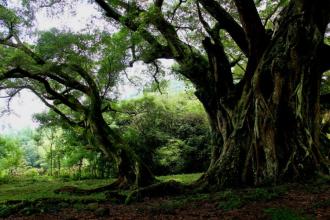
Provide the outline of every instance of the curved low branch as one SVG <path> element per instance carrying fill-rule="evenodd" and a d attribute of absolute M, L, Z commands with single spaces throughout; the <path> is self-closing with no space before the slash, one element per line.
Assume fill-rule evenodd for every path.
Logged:
<path fill-rule="evenodd" d="M 72 99 L 72 96 L 60 94 L 51 87 L 50 83 L 46 79 L 39 75 L 33 74 L 19 67 L 12 69 L 4 73 L 0 76 L 0 80 L 10 79 L 15 78 L 28 78 L 36 81 L 40 83 L 43 85 L 48 94 L 52 96 L 59 101 L 73 110 L 80 112 L 85 112 L 85 107 L 76 99 Z"/>

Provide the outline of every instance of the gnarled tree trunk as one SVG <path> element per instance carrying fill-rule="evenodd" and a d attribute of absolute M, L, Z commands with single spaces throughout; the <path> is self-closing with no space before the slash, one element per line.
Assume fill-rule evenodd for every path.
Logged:
<path fill-rule="evenodd" d="M 198 182 L 202 187 L 213 188 L 240 186 L 246 184 L 252 185 L 269 184 L 275 184 L 282 181 L 303 180 L 314 175 L 325 164 L 319 151 L 320 123 L 320 83 L 322 72 L 320 60 L 318 54 L 323 44 L 324 33 L 329 17 L 329 3 L 324 2 L 293 1 L 282 13 L 278 28 L 273 34 L 253 70 L 251 77 L 242 81 L 242 90 L 229 99 L 217 98 L 215 102 L 210 102 L 210 98 L 205 98 L 217 92 L 211 90 L 197 89 L 197 95 L 203 103 L 209 116 L 213 133 L 217 140 L 221 133 L 222 146 L 216 145 L 212 156 L 212 162 L 208 170 Z M 210 73 L 217 76 L 217 72 Z"/>

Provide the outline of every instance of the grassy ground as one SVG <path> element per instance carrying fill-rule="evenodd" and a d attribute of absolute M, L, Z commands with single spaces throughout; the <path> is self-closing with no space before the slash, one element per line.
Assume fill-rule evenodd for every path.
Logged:
<path fill-rule="evenodd" d="M 78 187 L 84 189 L 90 189 L 95 188 L 109 184 L 114 180 L 110 179 L 102 179 L 80 180 L 66 180 L 47 177 L 38 177 L 36 178 L 28 178 L 12 179 L 3 184 L 0 184 L 0 204 L 8 201 L 15 200 L 26 200 L 31 201 L 39 199 L 47 198 L 75 200 L 96 200 L 100 201 L 106 199 L 104 193 L 97 193 L 90 195 L 86 195 L 78 196 L 80 195 L 59 194 L 55 194 L 54 190 L 61 188 L 65 186 L 71 186 Z M 161 181 L 174 180 L 187 184 L 188 184 L 199 178 L 201 174 L 197 173 L 198 174 L 191 174 L 173 175 L 156 177 Z"/>
<path fill-rule="evenodd" d="M 13 179 L 5 183 L 0 183 L 0 218 L 5 217 L 9 219 L 45 219 L 49 220 L 56 219 L 176 219 L 244 219 L 299 220 L 315 219 L 320 220 L 330 219 L 330 191 L 329 180 L 316 181 L 305 184 L 290 184 L 273 187 L 234 189 L 229 189 L 218 192 L 157 198 L 147 198 L 143 201 L 129 205 L 117 204 L 103 193 L 88 195 L 55 194 L 53 191 L 64 186 L 75 186 L 80 188 L 89 189 L 109 184 L 114 180 L 62 180 L 43 177 L 33 179 Z M 199 178 L 201 174 L 184 174 L 158 177 L 160 181 L 175 180 L 188 184 Z"/>
<path fill-rule="evenodd" d="M 81 200 L 88 199 L 101 200 L 105 200 L 105 197 L 103 193 L 98 193 L 91 195 L 78 196 L 65 194 L 55 194 L 54 190 L 58 189 L 64 186 L 73 186 L 85 189 L 94 188 L 109 184 L 114 180 L 65 180 L 57 179 L 46 177 L 39 177 L 37 178 L 17 179 L 13 179 L 6 183 L 0 185 L 0 204 L 8 201 L 15 200 L 27 200 L 31 201 L 39 199 L 47 198 L 66 199 L 74 199 Z"/>

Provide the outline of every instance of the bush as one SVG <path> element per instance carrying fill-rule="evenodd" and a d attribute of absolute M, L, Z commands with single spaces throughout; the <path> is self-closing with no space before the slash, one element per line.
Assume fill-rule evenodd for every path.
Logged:
<path fill-rule="evenodd" d="M 39 175 L 39 171 L 40 173 L 39 169 L 35 168 L 29 168 L 23 172 L 23 176 L 31 178 L 36 177 L 40 176 Z"/>

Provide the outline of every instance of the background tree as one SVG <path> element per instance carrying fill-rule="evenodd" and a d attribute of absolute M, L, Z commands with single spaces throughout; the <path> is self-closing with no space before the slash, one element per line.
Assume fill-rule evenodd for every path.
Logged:
<path fill-rule="evenodd" d="M 14 139 L 9 137 L 1 136 L 0 139 L 0 178 L 4 175 L 17 175 L 18 168 L 24 166 L 25 160 L 24 162 L 23 152 L 19 145 L 18 141 Z"/>
<path fill-rule="evenodd" d="M 9 99 L 23 89 L 31 90 L 35 94 L 50 108 L 64 120 L 72 126 L 80 126 L 86 129 L 93 137 L 94 142 L 108 158 L 115 158 L 118 165 L 118 180 L 112 186 L 126 187 L 132 185 L 148 185 L 155 179 L 150 171 L 137 156 L 134 151 L 127 146 L 118 134 L 113 131 L 104 120 L 103 113 L 110 107 L 109 102 L 114 98 L 111 89 L 118 78 L 118 73 L 121 69 L 124 58 L 122 52 L 122 48 L 125 43 L 125 32 L 119 32 L 120 38 L 112 37 L 107 33 L 81 34 L 74 34 L 70 32 L 61 32 L 55 29 L 40 34 L 37 44 L 32 47 L 21 41 L 19 37 L 19 30 L 20 20 L 13 11 L 0 6 L 1 13 L 2 27 L 7 32 L 7 36 L 0 40 L 0 55 L 3 61 L 0 65 L 1 75 L 1 89 L 7 89 Z M 113 50 L 113 57 L 120 56 L 121 58 L 112 60 L 108 52 Z M 57 165 L 60 169 L 60 155 L 57 155 Z"/>

